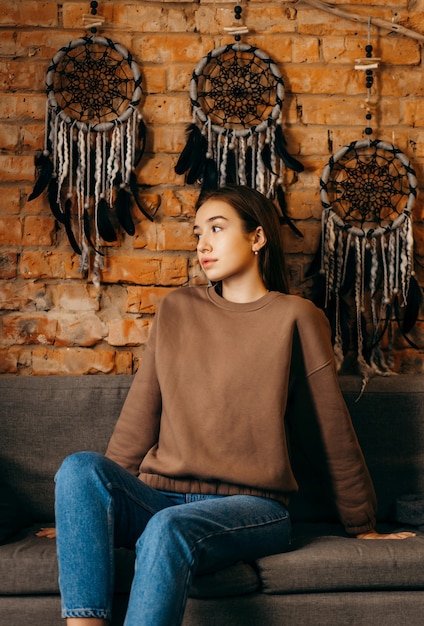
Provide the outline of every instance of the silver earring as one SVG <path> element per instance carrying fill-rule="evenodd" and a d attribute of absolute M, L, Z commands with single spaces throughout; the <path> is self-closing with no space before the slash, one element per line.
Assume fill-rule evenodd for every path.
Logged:
<path fill-rule="evenodd" d="M 258 251 L 256 249 L 254 252 L 255 255 L 258 255 Z"/>

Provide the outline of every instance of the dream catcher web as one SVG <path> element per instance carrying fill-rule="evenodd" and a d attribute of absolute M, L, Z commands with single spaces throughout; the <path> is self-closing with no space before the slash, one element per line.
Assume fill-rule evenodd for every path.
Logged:
<path fill-rule="evenodd" d="M 303 165 L 288 152 L 287 145 L 281 126 L 284 95 L 284 85 L 280 72 L 271 58 L 257 47 L 238 42 L 240 32 L 247 32 L 246 28 L 227 29 L 232 34 L 236 33 L 236 43 L 224 45 L 209 52 L 194 69 L 190 85 L 190 99 L 194 118 L 187 130 L 188 139 L 175 168 L 177 174 L 185 174 L 188 185 L 199 181 L 203 189 L 211 189 L 231 183 L 248 186 L 258 190 L 271 199 L 277 197 L 282 217 L 299 236 L 303 235 L 289 219 L 282 186 L 285 166 L 297 172 L 303 171 Z M 237 6 L 235 10 L 236 18 L 240 19 L 241 7 Z"/>
<path fill-rule="evenodd" d="M 132 199 L 146 218 L 152 219 L 139 200 L 135 169 L 143 154 L 147 129 L 137 108 L 141 98 L 141 77 L 139 69 L 130 52 L 121 45 L 107 38 L 91 35 L 74 40 L 59 50 L 53 58 L 46 74 L 46 128 L 44 149 L 35 159 L 37 174 L 35 186 L 28 200 L 36 198 L 47 188 L 50 207 L 57 221 L 64 226 L 70 243 L 74 251 L 81 256 L 80 271 L 87 272 L 90 264 L 90 249 L 94 253 L 93 282 L 99 283 L 104 254 L 100 249 L 106 243 L 116 242 L 119 224 L 129 236 L 134 234 L 135 228 L 131 213 Z"/>
<path fill-rule="evenodd" d="M 330 158 L 321 175 L 320 192 L 323 209 L 321 242 L 319 260 L 325 288 L 317 290 L 315 299 L 326 311 L 332 325 L 335 356 L 340 367 L 350 346 L 350 301 L 355 305 L 355 329 L 358 365 L 365 381 L 374 373 L 390 373 L 390 368 L 381 349 L 380 341 L 388 329 L 390 356 L 392 337 L 391 318 L 395 318 L 403 335 L 411 346 L 416 347 L 406 335 L 414 326 L 422 299 L 421 290 L 414 276 L 412 215 L 417 193 L 417 180 L 408 158 L 393 144 L 369 138 L 346 145 Z M 375 68 L 377 59 L 372 59 L 372 47 L 369 43 L 366 47 L 367 58 L 358 60 L 361 64 L 357 69 L 366 69 L 366 85 L 369 92 L 373 83 L 371 67 Z M 373 132 L 368 124 L 364 133 L 369 136 Z M 365 118 L 371 121 L 372 115 L 368 107 Z M 308 274 L 313 274 L 314 262 Z"/>

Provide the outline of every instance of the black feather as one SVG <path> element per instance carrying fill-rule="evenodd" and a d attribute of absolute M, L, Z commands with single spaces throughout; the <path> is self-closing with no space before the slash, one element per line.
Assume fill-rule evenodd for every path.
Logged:
<path fill-rule="evenodd" d="M 270 145 L 266 142 L 261 152 L 261 157 L 264 164 L 267 169 L 274 174 L 277 175 L 276 172 L 273 171 L 271 161 L 271 152 Z"/>
<path fill-rule="evenodd" d="M 133 170 L 130 175 L 129 185 L 130 185 L 131 192 L 133 196 L 137 206 L 144 216 L 148 219 L 153 222 L 153 217 L 149 215 L 149 214 L 144 208 L 138 197 L 138 186 L 136 174 Z"/>
<path fill-rule="evenodd" d="M 226 184 L 237 184 L 237 164 L 236 155 L 233 150 L 229 149 L 227 153 L 226 174 Z"/>
<path fill-rule="evenodd" d="M 417 321 L 423 299 L 422 290 L 417 281 L 415 276 L 411 276 L 410 279 L 407 297 L 407 302 L 405 307 L 402 325 L 402 333 L 409 333 Z"/>
<path fill-rule="evenodd" d="M 354 289 L 355 284 L 357 279 L 356 260 L 356 253 L 354 247 L 350 247 L 347 254 L 346 265 L 344 269 L 344 279 L 343 283 L 340 288 L 340 294 L 345 295 Z"/>
<path fill-rule="evenodd" d="M 135 228 L 134 223 L 132 219 L 131 212 L 131 198 L 130 194 L 127 189 L 123 186 L 121 186 L 116 196 L 115 204 L 115 208 L 116 212 L 119 222 L 123 228 L 128 234 L 132 236 L 135 232 Z"/>
<path fill-rule="evenodd" d="M 147 132 L 147 128 L 142 118 L 141 117 L 138 126 L 137 144 L 136 146 L 134 158 L 134 163 L 135 167 L 140 161 L 144 153 L 146 141 Z"/>
<path fill-rule="evenodd" d="M 202 179 L 204 171 L 206 160 L 207 146 L 207 141 L 202 134 L 200 141 L 197 154 L 199 155 L 192 167 L 189 169 L 186 180 L 187 184 L 192 184 Z"/>
<path fill-rule="evenodd" d="M 278 155 L 289 169 L 291 169 L 297 172 L 300 172 L 304 170 L 304 166 L 298 160 L 291 156 L 286 147 L 287 144 L 280 125 L 277 125 L 275 132 L 275 149 Z"/>
<path fill-rule="evenodd" d="M 97 229 L 99 233 L 103 240 L 109 242 L 113 242 L 117 240 L 117 236 L 109 216 L 109 206 L 105 198 L 101 197 L 99 201 L 97 209 Z"/>
<path fill-rule="evenodd" d="M 216 162 L 213 159 L 209 158 L 205 160 L 205 164 L 203 172 L 202 183 L 202 190 L 212 190 L 218 188 L 218 171 Z"/>
<path fill-rule="evenodd" d="M 309 289 L 309 298 L 320 308 L 324 310 L 326 301 L 326 281 L 325 274 L 321 273 L 316 273 L 312 278 L 311 285 Z"/>
<path fill-rule="evenodd" d="M 284 193 L 281 186 L 277 186 L 277 198 L 282 214 L 282 223 L 286 223 L 296 235 L 303 238 L 303 234 L 295 225 L 290 218 L 287 211 L 287 206 Z"/>
<path fill-rule="evenodd" d="M 36 181 L 33 189 L 31 193 L 28 197 L 28 202 L 38 197 L 45 189 L 49 183 L 52 177 L 53 171 L 53 164 L 50 158 L 49 154 L 45 154 L 44 151 L 36 156 L 34 160 L 35 166 L 37 170 Z"/>
<path fill-rule="evenodd" d="M 253 177 L 252 173 L 253 161 L 253 151 L 252 146 L 248 146 L 245 153 L 245 168 L 246 180 L 247 186 L 252 187 L 252 181 Z"/>
<path fill-rule="evenodd" d="M 90 246 L 96 253 L 102 255 L 100 256 L 104 256 L 104 254 L 96 248 L 91 238 L 91 230 L 90 217 L 89 212 L 87 208 L 84 209 L 83 218 L 83 223 L 84 233 L 87 240 Z"/>
<path fill-rule="evenodd" d="M 53 177 L 50 181 L 48 188 L 48 199 L 50 208 L 55 218 L 61 223 L 65 223 L 65 216 L 58 201 L 58 184 L 57 177 Z"/>
<path fill-rule="evenodd" d="M 175 167 L 175 172 L 179 175 L 183 174 L 194 166 L 200 157 L 202 149 L 202 139 L 204 139 L 200 130 L 195 123 L 193 123 L 188 126 L 187 131 L 188 136 L 186 144 L 182 151 Z"/>
<path fill-rule="evenodd" d="M 81 250 L 77 242 L 74 234 L 72 229 L 71 220 L 71 212 L 72 202 L 69 197 L 65 202 L 65 207 L 63 221 L 68 238 L 70 244 L 74 251 L 79 255 L 81 255 Z"/>

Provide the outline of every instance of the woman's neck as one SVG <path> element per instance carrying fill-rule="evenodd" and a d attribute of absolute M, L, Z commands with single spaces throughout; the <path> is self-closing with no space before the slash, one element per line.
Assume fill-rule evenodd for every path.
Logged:
<path fill-rule="evenodd" d="M 239 303 L 247 303 L 255 301 L 263 297 L 268 291 L 261 280 L 257 283 L 251 283 L 247 285 L 233 284 L 222 283 L 222 297 L 230 302 Z"/>

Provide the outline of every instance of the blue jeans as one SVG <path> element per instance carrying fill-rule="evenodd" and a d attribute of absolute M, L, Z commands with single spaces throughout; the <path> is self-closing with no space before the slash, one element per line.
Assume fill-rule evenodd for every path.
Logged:
<path fill-rule="evenodd" d="M 270 499 L 243 495 L 227 496 L 167 493 L 153 489 L 109 459 L 96 453 L 82 452 L 66 458 L 56 476 L 56 519 L 60 585 L 63 617 L 94 617 L 110 619 L 114 584 L 114 547 L 136 548 L 136 566 L 124 626 L 179 626 L 182 622 L 187 597 L 193 574 L 214 571 L 240 561 L 252 561 L 263 556 L 286 551 L 290 543 L 291 531 L 289 516 L 284 506 Z"/>

